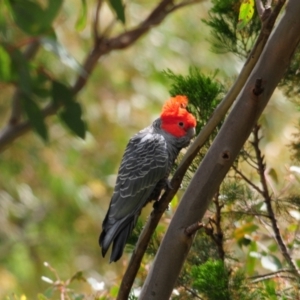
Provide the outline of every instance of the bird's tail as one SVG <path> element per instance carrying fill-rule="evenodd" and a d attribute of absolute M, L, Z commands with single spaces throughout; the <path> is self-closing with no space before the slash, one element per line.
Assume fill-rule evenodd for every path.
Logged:
<path fill-rule="evenodd" d="M 116 262 L 122 256 L 125 245 L 133 229 L 137 219 L 133 216 L 130 218 L 125 219 L 127 220 L 122 220 L 118 221 L 111 226 L 109 226 L 108 222 L 104 221 L 103 226 L 103 230 L 99 238 L 99 243 L 102 249 L 102 256 L 104 257 L 111 243 L 113 243 L 111 256 L 110 257 L 110 262 Z"/>

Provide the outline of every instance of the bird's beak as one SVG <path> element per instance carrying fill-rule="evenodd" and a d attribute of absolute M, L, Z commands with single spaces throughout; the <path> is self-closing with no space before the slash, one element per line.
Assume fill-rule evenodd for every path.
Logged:
<path fill-rule="evenodd" d="M 187 131 L 187 135 L 191 138 L 193 138 L 195 136 L 196 132 L 195 128 L 193 127 L 189 128 Z"/>

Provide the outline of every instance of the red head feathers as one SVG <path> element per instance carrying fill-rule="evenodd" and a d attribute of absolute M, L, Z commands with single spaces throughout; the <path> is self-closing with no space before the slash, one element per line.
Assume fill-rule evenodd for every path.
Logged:
<path fill-rule="evenodd" d="M 162 129 L 173 135 L 177 137 L 181 137 L 185 135 L 190 128 L 196 128 L 196 120 L 194 116 L 186 110 L 187 104 L 188 104 L 188 100 L 186 96 L 178 95 L 177 96 L 170 98 L 165 104 L 162 109 L 161 115 L 160 115 L 162 122 Z"/>

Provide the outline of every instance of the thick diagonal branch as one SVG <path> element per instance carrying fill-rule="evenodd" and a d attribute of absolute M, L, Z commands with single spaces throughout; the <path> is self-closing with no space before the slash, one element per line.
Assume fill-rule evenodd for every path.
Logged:
<path fill-rule="evenodd" d="M 143 287 L 139 299 L 169 299 L 183 264 L 187 256 L 194 238 L 186 235 L 184 230 L 191 224 L 201 221 L 213 196 L 236 158 L 269 100 L 280 80 L 283 76 L 300 41 L 300 24 L 299 20 L 300 4 L 299 0 L 289 0 L 286 11 L 267 43 L 256 65 L 236 100 L 236 103 L 226 120 L 209 150 L 195 174 L 178 207 L 156 255 Z M 257 96 L 252 92 L 257 78 L 263 78 L 263 93 Z"/>

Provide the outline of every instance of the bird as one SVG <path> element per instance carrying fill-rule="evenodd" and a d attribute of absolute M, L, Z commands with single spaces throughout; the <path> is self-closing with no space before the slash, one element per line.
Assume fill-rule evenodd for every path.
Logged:
<path fill-rule="evenodd" d="M 160 194 L 170 183 L 168 179 L 175 161 L 181 149 L 187 147 L 195 134 L 196 120 L 193 114 L 187 110 L 188 98 L 183 95 L 179 95 L 169 98 L 163 106 L 160 117 L 153 121 L 151 125 L 141 130 L 130 139 L 126 147 L 119 169 L 114 190 L 107 213 L 102 224 L 102 231 L 99 238 L 99 242 L 102 252 L 104 258 L 111 244 L 113 244 L 110 258 L 110 262 L 116 262 L 121 258 L 127 241 L 133 230 L 143 207 L 150 201 L 158 201 Z"/>

